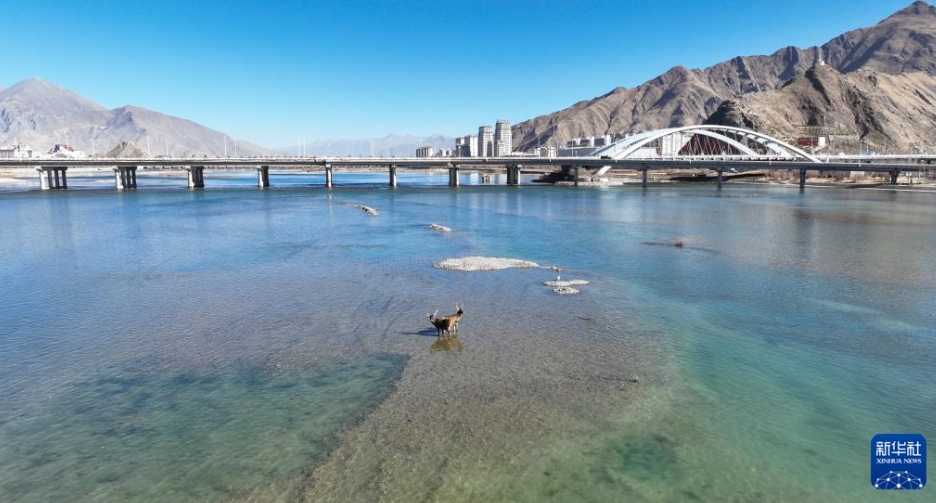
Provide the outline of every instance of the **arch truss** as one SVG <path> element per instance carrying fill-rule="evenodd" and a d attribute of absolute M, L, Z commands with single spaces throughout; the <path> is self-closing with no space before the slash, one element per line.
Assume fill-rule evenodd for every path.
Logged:
<path fill-rule="evenodd" d="M 656 130 L 635 134 L 595 151 L 592 156 L 614 159 L 669 159 L 722 157 L 749 160 L 804 160 L 818 163 L 822 161 L 803 150 L 773 137 L 749 129 L 719 125 L 697 125 Z"/>

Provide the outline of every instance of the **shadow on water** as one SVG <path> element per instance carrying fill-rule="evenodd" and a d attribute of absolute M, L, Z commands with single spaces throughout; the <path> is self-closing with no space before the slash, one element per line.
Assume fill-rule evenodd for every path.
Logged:
<path fill-rule="evenodd" d="M 437 330 L 432 327 L 427 327 L 414 332 L 401 332 L 401 335 L 412 335 L 428 337 L 433 337 L 433 338 L 437 337 Z"/>

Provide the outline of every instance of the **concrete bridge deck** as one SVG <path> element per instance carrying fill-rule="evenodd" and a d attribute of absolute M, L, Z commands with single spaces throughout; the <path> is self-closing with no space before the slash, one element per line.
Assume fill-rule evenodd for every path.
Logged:
<path fill-rule="evenodd" d="M 448 169 L 450 186 L 457 186 L 459 170 L 506 172 L 508 185 L 519 185 L 521 170 L 568 170 L 576 182 L 591 172 L 637 171 L 647 185 L 647 171 L 708 169 L 717 173 L 716 184 L 721 187 L 724 173 L 777 170 L 794 170 L 800 173 L 800 185 L 804 187 L 807 171 L 840 172 L 866 172 L 889 173 L 893 184 L 901 173 L 932 171 L 936 156 L 902 156 L 899 162 L 817 162 L 765 157 L 755 159 L 743 156 L 697 156 L 690 157 L 643 159 L 612 159 L 592 157 L 541 158 L 537 157 L 435 158 L 277 157 L 247 158 L 100 158 L 0 159 L 0 171 L 16 173 L 37 173 L 42 190 L 67 188 L 67 171 L 113 171 L 117 189 L 133 189 L 137 187 L 136 171 L 175 169 L 187 171 L 189 188 L 205 188 L 204 170 L 257 170 L 258 187 L 269 187 L 269 170 L 289 172 L 325 172 L 327 188 L 333 186 L 332 175 L 336 169 L 345 172 L 387 170 L 389 186 L 396 186 L 397 170 L 427 170 Z"/>

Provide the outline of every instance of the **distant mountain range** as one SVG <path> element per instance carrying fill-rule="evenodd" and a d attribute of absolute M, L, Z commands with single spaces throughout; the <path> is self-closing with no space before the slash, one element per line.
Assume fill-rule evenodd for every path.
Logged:
<path fill-rule="evenodd" d="M 455 138 L 442 135 L 420 136 L 390 134 L 382 138 L 366 139 L 352 139 L 311 142 L 303 146 L 283 149 L 288 155 L 298 155 L 302 153 L 303 147 L 306 155 L 313 156 L 347 156 L 360 157 L 364 156 L 387 157 L 413 157 L 417 148 L 426 146 L 430 146 L 436 149 L 453 149 L 455 142 Z"/>
<path fill-rule="evenodd" d="M 74 92 L 37 78 L 29 78 L 5 89 L 0 88 L 0 147 L 21 142 L 40 152 L 47 152 L 56 144 L 67 144 L 88 154 L 128 157 L 159 156 L 163 155 L 176 157 L 233 156 L 297 155 L 304 151 L 305 155 L 412 157 L 418 147 L 431 146 L 437 149 L 449 149 L 454 146 L 455 138 L 439 135 L 425 136 L 389 135 L 382 138 L 316 141 L 304 145 L 279 149 L 268 149 L 242 140 L 236 141 L 228 135 L 184 119 L 129 105 L 111 110 Z"/>
<path fill-rule="evenodd" d="M 56 144 L 68 144 L 91 155 L 95 151 L 99 154 L 109 151 L 125 141 L 133 142 L 148 155 L 193 156 L 218 156 L 236 153 L 243 156 L 274 155 L 274 151 L 243 141 L 237 141 L 225 134 L 184 119 L 129 105 L 110 110 L 78 94 L 37 78 L 29 78 L 0 91 L 0 145 L 8 145 L 18 141 L 30 145 L 35 151 L 46 152 Z"/>
<path fill-rule="evenodd" d="M 602 135 L 705 123 L 752 126 L 762 132 L 791 139 L 816 131 L 834 131 L 877 146 L 907 151 L 926 145 L 936 145 L 936 119 L 934 115 L 936 87 L 936 8 L 923 1 L 917 1 L 874 26 L 845 33 L 822 46 L 803 49 L 788 47 L 767 56 L 740 57 L 700 70 L 691 70 L 678 66 L 634 89 L 618 88 L 594 100 L 580 102 L 566 109 L 516 124 L 513 128 L 516 149 L 525 150 L 541 145 L 562 143 L 574 137 Z"/>

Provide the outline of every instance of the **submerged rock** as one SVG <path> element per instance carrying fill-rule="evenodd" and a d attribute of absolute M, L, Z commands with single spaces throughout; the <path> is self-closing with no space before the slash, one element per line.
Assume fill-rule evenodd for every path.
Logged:
<path fill-rule="evenodd" d="M 453 230 L 451 228 L 441 225 L 433 223 L 429 223 L 429 228 L 434 231 L 446 233 L 450 232 Z"/>
<path fill-rule="evenodd" d="M 493 271 L 514 268 L 537 268 L 541 266 L 535 262 L 516 259 L 503 258 L 481 257 L 468 257 L 447 259 L 435 264 L 434 267 L 445 270 L 454 270 L 466 272 L 485 271 Z"/>
<path fill-rule="evenodd" d="M 560 286 L 553 289 L 553 292 L 560 295 L 573 295 L 581 293 L 578 289 L 567 286 Z"/>
<path fill-rule="evenodd" d="M 559 288 L 577 286 L 583 286 L 589 284 L 589 282 L 585 280 L 577 280 L 561 281 L 558 279 L 554 281 L 547 281 L 543 283 L 547 286 Z"/>
<path fill-rule="evenodd" d="M 377 216 L 379 214 L 377 210 L 371 207 L 360 204 L 354 203 L 352 204 L 350 204 L 350 205 L 359 209 L 373 216 Z"/>

